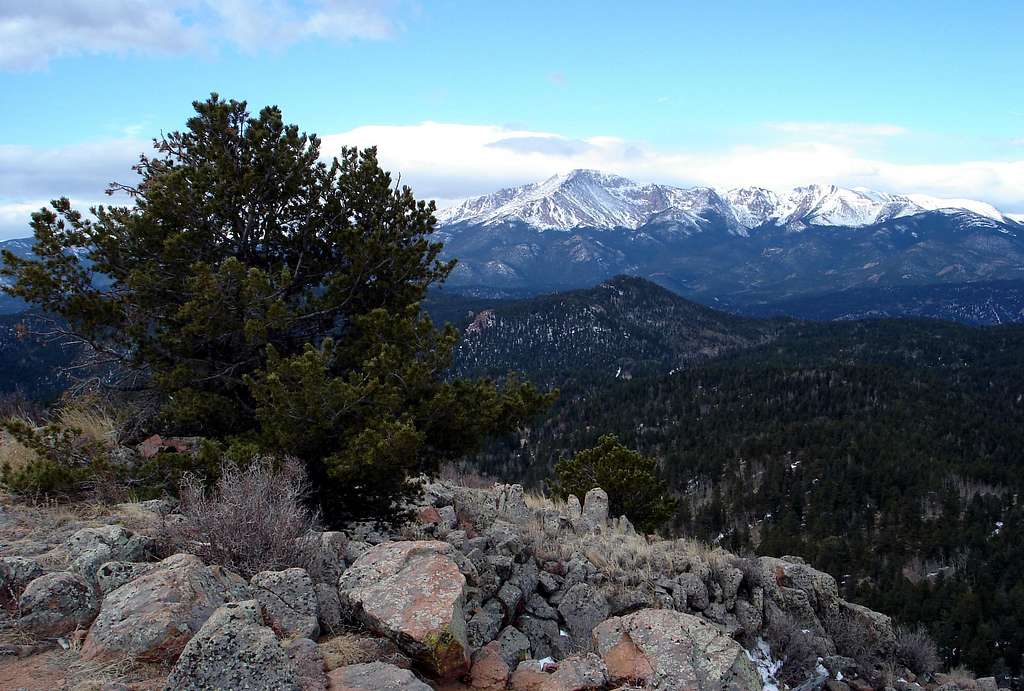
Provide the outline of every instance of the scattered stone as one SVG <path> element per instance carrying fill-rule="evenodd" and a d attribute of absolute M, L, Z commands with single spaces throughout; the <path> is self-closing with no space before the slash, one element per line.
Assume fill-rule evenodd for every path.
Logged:
<path fill-rule="evenodd" d="M 469 670 L 469 648 L 463 611 L 466 581 L 450 555 L 451 545 L 437 541 L 408 541 L 386 543 L 373 548 L 354 563 L 340 578 L 338 588 L 343 607 L 347 607 L 369 628 L 392 639 L 432 675 L 442 679 L 452 679 Z"/>
<path fill-rule="evenodd" d="M 586 583 L 578 583 L 568 590 L 558 606 L 558 610 L 566 624 L 569 633 L 573 640 L 580 644 L 590 640 L 591 632 L 596 625 L 608 618 L 610 608 L 604 596 L 592 586 Z"/>
<path fill-rule="evenodd" d="M 531 648 L 530 641 L 524 634 L 514 627 L 510 626 L 502 630 L 496 642 L 499 644 L 499 651 L 503 659 L 510 669 L 514 669 L 518 663 L 531 657 L 530 652 Z"/>
<path fill-rule="evenodd" d="M 536 618 L 529 615 L 522 615 L 515 622 L 515 627 L 528 638 L 533 657 L 544 658 L 550 657 L 556 660 L 563 659 L 568 652 L 571 642 L 568 636 L 563 635 L 556 621 Z"/>
<path fill-rule="evenodd" d="M 281 571 L 266 571 L 255 574 L 250 581 L 250 590 L 263 607 L 269 624 L 279 636 L 315 638 L 319 635 L 319 613 L 316 592 L 307 572 L 301 568 L 291 568 Z"/>
<path fill-rule="evenodd" d="M 210 689 L 277 689 L 291 691 L 300 691 L 299 675 L 295 665 L 270 627 L 265 625 L 260 604 L 254 600 L 225 604 L 213 612 L 197 633 L 184 647 L 167 680 L 166 688 L 184 691 L 206 691 Z"/>
<path fill-rule="evenodd" d="M 284 645 L 285 651 L 296 671 L 299 685 L 302 691 L 326 691 L 328 682 L 324 659 L 317 644 L 312 640 L 300 637 L 288 640 Z"/>
<path fill-rule="evenodd" d="M 555 666 L 536 660 L 525 661 L 518 666 L 511 682 L 511 688 L 515 691 L 597 691 L 604 689 L 608 680 L 606 667 L 600 658 L 592 653 L 567 658 Z"/>
<path fill-rule="evenodd" d="M 325 583 L 317 583 L 314 587 L 319 615 L 319 624 L 321 632 L 333 633 L 341 629 L 342 617 L 340 601 L 337 589 L 333 584 Z"/>
<path fill-rule="evenodd" d="M 608 518 L 608 495 L 602 488 L 593 488 L 586 493 L 581 518 L 584 529 L 591 532 L 602 532 L 606 530 Z"/>
<path fill-rule="evenodd" d="M 593 630 L 593 641 L 606 666 L 611 683 L 638 682 L 659 688 L 674 689 L 715 689 L 744 691 L 761 687 L 760 678 L 742 647 L 715 626 L 697 617 L 670 610 L 648 609 L 625 616 L 608 619 Z"/>
<path fill-rule="evenodd" d="M 501 630 L 504 619 L 503 604 L 494 598 L 486 602 L 470 619 L 467 625 L 467 641 L 472 648 L 478 648 L 496 639 Z"/>
<path fill-rule="evenodd" d="M 25 587 L 17 603 L 21 615 L 18 621 L 19 627 L 39 636 L 53 637 L 60 636 L 90 625 L 97 616 L 98 605 L 90 585 L 79 575 L 67 572 L 53 572 L 34 579 Z"/>
<path fill-rule="evenodd" d="M 432 691 L 429 686 L 416 678 L 410 671 L 382 662 L 373 662 L 350 665 L 338 668 L 329 673 L 329 688 L 333 691 Z"/>
<path fill-rule="evenodd" d="M 226 603 L 246 599 L 249 591 L 243 579 L 219 566 L 207 566 L 195 555 L 177 554 L 162 561 L 149 573 L 133 580 L 107 594 L 82 648 L 82 658 L 87 659 L 131 656 L 143 661 L 174 660 L 217 608 Z"/>

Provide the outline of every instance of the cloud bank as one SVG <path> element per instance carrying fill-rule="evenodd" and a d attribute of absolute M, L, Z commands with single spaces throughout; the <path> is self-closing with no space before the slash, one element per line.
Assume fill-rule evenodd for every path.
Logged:
<path fill-rule="evenodd" d="M 410 125 L 369 125 L 322 137 L 324 156 L 336 155 L 344 145 L 377 146 L 383 166 L 399 175 L 422 198 L 436 199 L 442 207 L 464 198 L 546 178 L 576 168 L 593 168 L 624 175 L 642 182 L 658 182 L 683 186 L 704 185 L 722 189 L 754 185 L 778 190 L 811 183 L 830 183 L 896 193 L 923 193 L 941 197 L 968 198 L 988 202 L 1005 212 L 1024 212 L 1024 160 L 978 160 L 936 164 L 895 162 L 862 153 L 862 139 L 897 136 L 893 126 L 843 124 L 829 128 L 820 122 L 804 127 L 792 122 L 791 137 L 784 143 L 738 145 L 711 152 L 672 150 L 611 136 L 572 138 L 556 133 L 493 125 L 428 122 Z M 131 182 L 133 174 L 130 169 L 139 152 L 150 149 L 148 140 L 120 138 L 62 147 L 0 146 L 0 239 L 29 235 L 28 214 L 57 196 L 66 195 L 84 204 L 117 202 L 102 194 L 109 181 Z"/>
<path fill-rule="evenodd" d="M 54 58 L 85 54 L 147 54 L 168 55 L 211 52 L 224 41 L 249 52 L 292 44 L 309 39 L 344 41 L 355 39 L 379 40 L 393 36 L 396 27 L 391 17 L 392 3 L 387 0 L 312 0 L 308 2 L 289 2 L 285 0 L 164 0 L 160 2 L 141 2 L 137 0 L 4 0 L 0 5 L 0 69 L 27 70 L 44 68 Z"/>

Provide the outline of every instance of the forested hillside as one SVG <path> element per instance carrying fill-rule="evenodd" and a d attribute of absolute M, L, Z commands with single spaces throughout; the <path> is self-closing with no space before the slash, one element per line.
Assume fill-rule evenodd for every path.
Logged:
<path fill-rule="evenodd" d="M 1018 671 L 1024 640 L 1019 624 L 1024 618 L 1024 512 L 1017 499 L 1024 487 L 1024 327 L 974 328 L 927 320 L 777 324 L 771 341 L 706 361 L 691 361 L 686 368 L 626 381 L 594 374 L 608 367 L 603 350 L 592 367 L 575 376 L 555 373 L 546 340 L 530 350 L 514 330 L 504 351 L 495 327 L 487 349 L 504 352 L 502 364 L 562 385 L 562 400 L 542 425 L 492 448 L 472 461 L 494 475 L 543 483 L 555 461 L 593 445 L 601 434 L 615 432 L 625 444 L 658 458 L 684 502 L 675 527 L 739 551 L 801 555 L 819 568 L 840 576 L 845 595 L 908 621 L 928 624 L 950 662 L 982 670 L 1008 668 Z"/>

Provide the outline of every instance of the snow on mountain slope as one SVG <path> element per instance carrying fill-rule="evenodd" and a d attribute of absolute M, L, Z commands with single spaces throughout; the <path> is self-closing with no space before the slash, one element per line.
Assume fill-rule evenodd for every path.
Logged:
<path fill-rule="evenodd" d="M 896 218 L 932 211 L 957 211 L 1002 223 L 1021 220 L 1006 216 L 987 203 L 963 199 L 941 199 L 924 195 L 894 195 L 860 188 L 848 189 L 830 185 L 811 185 L 781 192 L 756 187 L 740 188 L 720 193 L 710 188 L 683 188 L 654 184 L 639 184 L 623 177 L 590 170 L 577 170 L 545 180 L 472 199 L 437 213 L 440 226 L 462 223 L 487 226 L 516 222 L 541 230 L 585 228 L 610 229 L 614 228 L 635 229 L 651 223 L 665 223 L 698 231 L 713 218 L 723 220 L 730 233 L 747 236 L 749 230 L 768 225 L 798 230 L 811 226 L 861 227 Z"/>

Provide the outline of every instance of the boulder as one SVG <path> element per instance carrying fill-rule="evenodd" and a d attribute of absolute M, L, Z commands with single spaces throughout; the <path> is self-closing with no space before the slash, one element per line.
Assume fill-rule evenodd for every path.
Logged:
<path fill-rule="evenodd" d="M 519 524 L 524 523 L 530 518 L 531 513 L 526 503 L 523 487 L 519 484 L 505 485 L 497 484 L 494 488 L 496 496 L 496 506 L 498 516 L 510 522 Z"/>
<path fill-rule="evenodd" d="M 211 689 L 273 689 L 296 691 L 301 689 L 297 669 L 271 628 L 266 626 L 260 604 L 254 600 L 225 604 L 213 612 L 196 634 L 185 645 L 166 682 L 166 688 L 184 691 L 205 691 Z"/>
<path fill-rule="evenodd" d="M 610 619 L 598 625 L 593 631 L 593 643 L 606 665 L 611 683 L 633 682 L 668 689 L 715 689 L 743 691 L 761 688 L 760 678 L 742 647 L 715 626 L 700 618 L 671 610 L 647 609 L 625 616 Z"/>
<path fill-rule="evenodd" d="M 591 532 L 602 532 L 606 530 L 607 526 L 609 507 L 608 494 L 602 488 L 593 488 L 585 495 L 581 519 L 584 529 Z"/>
<path fill-rule="evenodd" d="M 91 586 L 79 575 L 67 572 L 53 572 L 34 579 L 25 588 L 17 602 L 21 615 L 18 621 L 19 627 L 40 636 L 52 637 L 64 635 L 78 629 L 88 627 L 97 616 L 98 605 Z"/>
<path fill-rule="evenodd" d="M 79 573 L 91 584 L 96 584 L 96 572 L 102 564 L 110 561 L 133 562 L 144 561 L 148 556 L 152 542 L 151 538 L 136 534 L 118 525 L 109 525 L 98 527 L 84 528 L 77 531 L 68 538 L 66 546 L 72 562 L 70 570 Z"/>
<path fill-rule="evenodd" d="M 565 622 L 570 635 L 575 642 L 582 643 L 589 641 L 593 628 L 608 617 L 610 609 L 605 597 L 594 587 L 586 583 L 578 583 L 568 590 L 558 606 L 558 610 Z"/>
<path fill-rule="evenodd" d="M 452 546 L 440 541 L 406 541 L 385 543 L 375 547 L 358 559 L 339 579 L 338 590 L 342 604 L 371 630 L 391 638 L 430 674 L 442 679 L 451 679 L 469 670 L 469 651 L 463 609 L 465 601 L 466 580 L 451 556 Z"/>
<path fill-rule="evenodd" d="M 329 673 L 329 688 L 333 691 L 431 691 L 431 687 L 417 679 L 410 671 L 382 662 L 377 661 L 339 667 Z"/>
<path fill-rule="evenodd" d="M 314 638 L 319 637 L 319 611 L 316 592 L 308 574 L 303 568 L 291 568 L 281 571 L 266 571 L 255 574 L 250 581 L 250 591 L 263 607 L 269 624 L 279 636 Z"/>
<path fill-rule="evenodd" d="M 178 554 L 161 561 L 153 571 L 121 586 L 104 597 L 99 614 L 89 632 L 82 649 L 82 657 L 87 659 L 129 656 L 145 661 L 175 660 L 191 638 L 222 604 L 247 599 L 248 589 L 243 579 L 219 566 L 206 566 L 196 555 Z"/>
<path fill-rule="evenodd" d="M 0 559 L 0 607 L 6 607 L 16 602 L 26 587 L 30 582 L 43 575 L 43 568 L 35 561 L 26 557 L 14 556 L 7 556 Z"/>
<path fill-rule="evenodd" d="M 502 627 L 504 619 L 504 609 L 502 603 L 496 599 L 490 599 L 470 618 L 467 624 L 467 641 L 472 648 L 478 648 L 496 639 Z"/>

